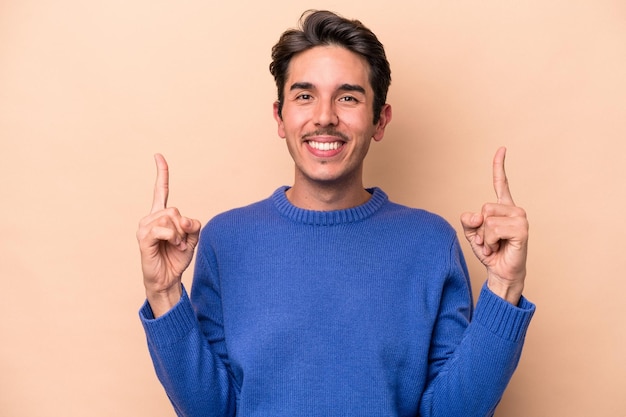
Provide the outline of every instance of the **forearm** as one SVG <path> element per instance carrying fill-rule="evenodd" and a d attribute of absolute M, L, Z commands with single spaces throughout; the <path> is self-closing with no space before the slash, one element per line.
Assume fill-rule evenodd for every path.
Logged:
<path fill-rule="evenodd" d="M 422 415 L 431 417 L 468 416 L 487 416 L 492 415 L 520 359 L 526 331 L 534 312 L 534 305 L 522 298 L 517 307 L 504 302 L 484 287 L 479 298 L 474 317 L 467 329 L 461 342 L 429 385 L 423 397 L 421 408 Z"/>
<path fill-rule="evenodd" d="M 234 414 L 235 393 L 228 370 L 200 330 L 199 326 L 187 294 L 184 290 L 182 296 L 177 304 L 164 315 L 155 320 L 151 314 L 151 306 L 146 303 L 141 310 L 140 314 L 147 338 L 150 352 L 157 375 L 179 416 L 203 415 L 224 417 Z"/>

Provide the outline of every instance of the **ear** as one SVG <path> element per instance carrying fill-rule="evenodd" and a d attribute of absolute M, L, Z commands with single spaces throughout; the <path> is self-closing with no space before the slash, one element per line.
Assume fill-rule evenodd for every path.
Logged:
<path fill-rule="evenodd" d="M 383 139 L 386 126 L 389 124 L 392 118 L 392 112 L 391 105 L 385 104 L 381 110 L 380 116 L 375 129 L 374 135 L 372 136 L 375 141 L 379 141 Z"/>
<path fill-rule="evenodd" d="M 277 123 L 278 133 L 279 137 L 283 138 L 283 140 L 286 136 L 284 127 L 284 123 L 279 113 L 279 103 L 280 102 L 276 101 L 273 104 L 273 116 Z"/>

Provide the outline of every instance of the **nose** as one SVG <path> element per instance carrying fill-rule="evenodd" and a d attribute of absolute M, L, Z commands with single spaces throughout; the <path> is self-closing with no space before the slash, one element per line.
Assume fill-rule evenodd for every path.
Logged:
<path fill-rule="evenodd" d="M 316 126 L 336 126 L 339 122 L 336 110 L 334 100 L 319 100 L 316 106 L 315 110 L 314 121 Z"/>

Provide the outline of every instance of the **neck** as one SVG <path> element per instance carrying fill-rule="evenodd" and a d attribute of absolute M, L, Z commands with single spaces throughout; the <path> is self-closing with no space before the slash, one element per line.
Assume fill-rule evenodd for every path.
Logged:
<path fill-rule="evenodd" d="M 363 188 L 362 181 L 354 182 L 350 184 L 341 184 L 313 183 L 296 180 L 291 188 L 286 193 L 288 200 L 295 206 L 303 209 L 321 211 L 330 211 L 346 209 L 358 206 L 367 202 L 372 195 Z"/>

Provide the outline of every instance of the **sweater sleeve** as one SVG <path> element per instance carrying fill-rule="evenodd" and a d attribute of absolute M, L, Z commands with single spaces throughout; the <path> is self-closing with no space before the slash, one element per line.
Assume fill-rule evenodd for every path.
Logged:
<path fill-rule="evenodd" d="M 183 287 L 183 296 L 176 306 L 163 316 L 155 319 L 147 301 L 140 311 L 140 316 L 147 338 L 149 349 L 157 375 L 165 390 L 178 416 L 224 416 L 235 415 L 235 398 L 227 368 L 202 333 L 187 293 Z"/>
<path fill-rule="evenodd" d="M 482 288 L 471 320 L 461 335 L 460 341 L 454 350 L 438 368 L 429 383 L 423 395 L 420 405 L 420 415 L 425 417 L 492 416 L 519 361 L 527 329 L 535 310 L 535 306 L 523 297 L 516 307 L 502 299 L 489 290 L 485 284 Z M 464 317 L 459 317 L 458 322 L 462 321 Z"/>

